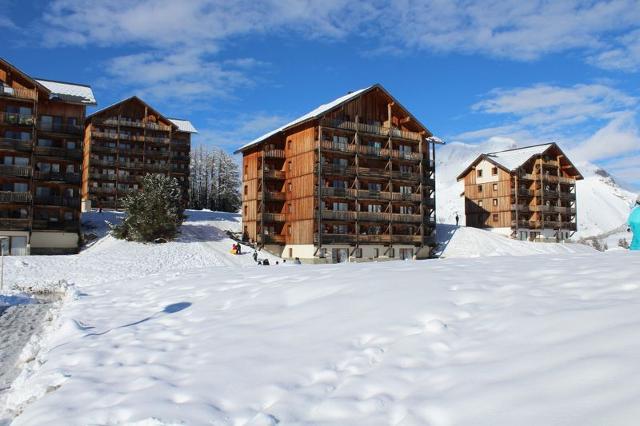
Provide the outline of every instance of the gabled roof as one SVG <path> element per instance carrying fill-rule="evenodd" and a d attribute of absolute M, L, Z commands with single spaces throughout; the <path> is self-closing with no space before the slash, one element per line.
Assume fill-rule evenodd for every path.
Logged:
<path fill-rule="evenodd" d="M 411 118 L 423 128 L 427 131 L 429 137 L 433 134 L 418 120 L 398 102 L 393 97 L 381 84 L 375 84 L 371 86 L 349 93 L 330 102 L 322 105 L 313 110 L 282 126 L 259 137 L 237 149 L 234 153 L 243 151 L 279 133 L 298 125 L 318 118 L 344 104 L 376 88 L 381 90 L 392 99 L 394 103 L 404 109 Z"/>
<path fill-rule="evenodd" d="M 65 101 L 79 103 L 87 105 L 96 105 L 97 103 L 93 93 L 91 87 L 87 85 L 72 83 L 49 80 L 41 79 L 36 79 L 36 82 L 45 87 L 50 93 L 50 98 L 58 98 Z"/>
<path fill-rule="evenodd" d="M 526 147 L 510 149 L 502 151 L 493 152 L 479 155 L 457 178 L 458 181 L 464 178 L 472 168 L 476 166 L 481 160 L 486 160 L 508 172 L 514 171 L 531 159 L 532 157 L 543 154 L 553 147 L 562 152 L 559 146 L 555 143 L 546 143 L 544 144 L 534 145 Z M 565 158 L 577 172 L 579 179 L 583 178 L 577 169 L 565 155 Z"/>
<path fill-rule="evenodd" d="M 197 129 L 194 127 L 192 123 L 188 120 L 173 118 L 169 118 L 169 120 L 177 126 L 179 131 L 189 133 L 198 133 Z"/>
<path fill-rule="evenodd" d="M 103 113 L 109 110 L 117 107 L 122 104 L 133 101 L 138 102 L 145 106 L 153 113 L 157 115 L 165 121 L 177 129 L 179 127 L 169 119 L 155 109 L 147 103 L 135 95 L 130 97 L 114 103 L 108 106 L 98 110 L 94 112 L 86 117 L 86 121 L 88 121 L 93 117 Z"/>
<path fill-rule="evenodd" d="M 13 65 L 11 63 L 0 57 L 0 64 L 1 64 L 10 69 L 14 72 L 18 74 L 35 86 L 38 86 L 38 83 L 31 77 L 29 75 Z M 44 88 L 42 89 L 46 90 L 48 89 Z"/>

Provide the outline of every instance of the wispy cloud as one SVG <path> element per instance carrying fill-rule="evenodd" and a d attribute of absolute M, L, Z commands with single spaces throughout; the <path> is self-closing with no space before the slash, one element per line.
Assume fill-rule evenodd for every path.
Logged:
<path fill-rule="evenodd" d="M 583 84 L 564 87 L 545 84 L 537 84 L 529 87 L 502 89 L 495 89 L 489 92 L 484 99 L 472 106 L 473 112 L 498 117 L 504 122 L 498 126 L 470 131 L 457 135 L 457 139 L 470 142 L 483 142 L 495 137 L 510 138 L 520 145 L 556 141 L 569 150 L 575 160 L 606 164 L 610 172 L 630 174 L 626 170 L 631 165 L 614 162 L 624 156 L 632 156 L 640 154 L 640 132 L 638 124 L 638 99 L 613 87 L 602 84 Z"/>
<path fill-rule="evenodd" d="M 601 68 L 612 70 L 619 70 L 633 72 L 640 70 L 640 30 L 635 30 L 616 39 L 612 47 L 590 57 L 589 62 Z"/>

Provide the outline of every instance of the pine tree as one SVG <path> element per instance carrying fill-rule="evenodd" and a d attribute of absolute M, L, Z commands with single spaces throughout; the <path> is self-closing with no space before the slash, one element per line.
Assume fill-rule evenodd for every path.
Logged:
<path fill-rule="evenodd" d="M 241 205 L 240 184 L 241 186 L 239 167 L 234 158 L 221 149 L 213 148 L 208 149 L 201 146 L 191 153 L 190 208 L 198 209 L 207 208 L 213 210 L 233 212 L 237 212 Z"/>
<path fill-rule="evenodd" d="M 123 204 L 126 214 L 125 218 L 121 224 L 113 227 L 113 235 L 117 238 L 135 241 L 146 242 L 153 241 L 160 238 L 165 239 L 173 239 L 184 219 L 181 196 L 181 188 L 176 178 L 157 174 L 147 174 L 142 181 L 142 190 L 130 194 L 124 199 Z"/>

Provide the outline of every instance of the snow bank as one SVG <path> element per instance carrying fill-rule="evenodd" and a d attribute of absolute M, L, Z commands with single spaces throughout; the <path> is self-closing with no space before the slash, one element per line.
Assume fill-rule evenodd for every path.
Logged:
<path fill-rule="evenodd" d="M 519 256 L 585 253 L 594 253 L 593 249 L 585 245 L 572 243 L 533 243 L 526 241 L 515 240 L 488 230 L 466 227 L 457 227 L 453 225 L 438 225 L 438 241 L 440 245 L 439 256 L 449 258 L 459 258 L 493 256 Z"/>

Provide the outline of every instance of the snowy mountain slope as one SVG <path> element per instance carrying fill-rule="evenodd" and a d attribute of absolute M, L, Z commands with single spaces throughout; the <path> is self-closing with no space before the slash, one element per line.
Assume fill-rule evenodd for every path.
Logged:
<path fill-rule="evenodd" d="M 632 424 L 639 418 L 640 381 L 640 283 L 636 272 L 640 267 L 640 258 L 629 252 L 603 253 L 594 252 L 568 255 L 504 257 L 310 266 L 162 268 L 156 273 L 104 282 L 88 272 L 82 276 L 58 255 L 55 274 L 74 276 L 79 297 L 65 305 L 46 343 L 48 348 L 38 356 L 39 370 L 19 377 L 6 400 L 5 414 L 19 413 L 13 425 L 154 424 L 274 425 L 279 424 L 455 425 Z M 10 282 L 23 273 L 35 279 L 40 272 L 31 270 L 43 257 L 34 257 L 28 267 L 18 269 L 10 262 L 7 272 Z M 145 246 L 148 254 L 137 259 L 144 271 L 165 260 L 152 246 Z M 96 256 L 95 265 L 105 252 L 87 250 L 86 256 Z M 121 257 L 130 254 L 120 246 Z M 183 252 L 194 247 L 186 242 Z"/>
<path fill-rule="evenodd" d="M 578 214 L 578 231 L 576 238 L 592 236 L 606 233 L 620 227 L 626 220 L 635 199 L 637 195 L 622 188 L 603 170 L 591 164 L 583 163 L 576 165 L 586 179 L 577 182 Z M 481 144 L 469 144 L 454 142 L 440 147 L 436 153 L 437 171 L 437 216 L 440 223 L 455 223 L 455 214 L 459 214 L 462 224 L 464 224 L 464 200 L 460 195 L 463 191 L 463 182 L 456 182 L 456 176 L 481 153 L 503 150 L 518 147 L 511 139 L 499 138 L 491 138 L 488 142 Z"/>

